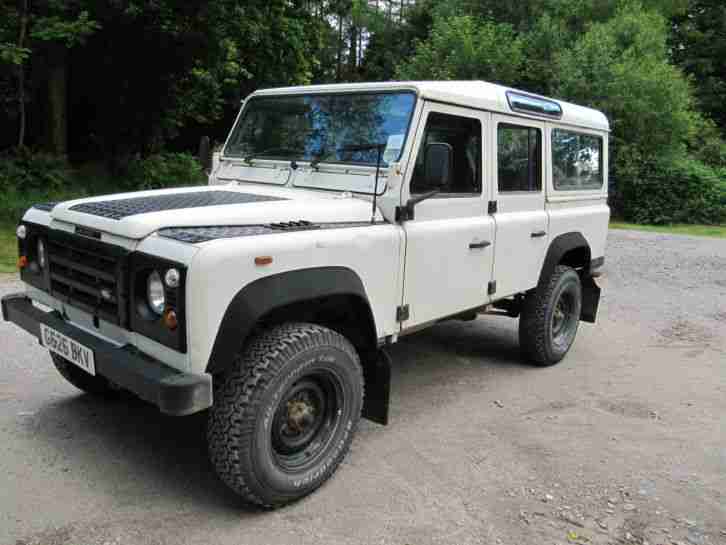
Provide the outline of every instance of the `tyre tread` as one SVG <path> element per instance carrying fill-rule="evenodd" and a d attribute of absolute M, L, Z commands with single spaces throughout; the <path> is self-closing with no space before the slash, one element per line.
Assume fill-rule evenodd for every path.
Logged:
<path fill-rule="evenodd" d="M 520 346 L 528 360 L 539 366 L 550 366 L 563 358 L 553 361 L 548 357 L 546 345 L 548 332 L 546 321 L 546 316 L 549 303 L 563 276 L 574 270 L 570 266 L 558 265 L 548 279 L 546 285 L 538 287 L 526 295 L 519 323 L 519 336 Z"/>
<path fill-rule="evenodd" d="M 255 418 L 261 402 L 261 396 L 254 397 L 255 392 L 272 381 L 285 363 L 301 351 L 324 344 L 335 347 L 347 353 L 356 364 L 357 376 L 362 391 L 363 377 L 359 358 L 354 348 L 342 335 L 322 326 L 306 323 L 285 323 L 264 331 L 248 343 L 242 351 L 236 355 L 231 370 L 219 377 L 215 377 L 214 390 L 214 404 L 210 412 L 207 438 L 210 458 L 215 469 L 222 481 L 246 501 L 268 509 L 275 508 L 289 501 L 270 501 L 257 494 L 250 485 L 245 471 L 250 454 L 255 424 Z M 346 445 L 320 479 L 320 484 L 331 476 L 347 452 L 360 416 L 354 414 L 354 425 Z"/>

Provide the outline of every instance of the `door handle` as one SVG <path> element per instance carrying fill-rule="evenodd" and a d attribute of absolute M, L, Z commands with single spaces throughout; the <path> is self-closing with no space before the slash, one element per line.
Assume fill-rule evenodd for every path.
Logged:
<path fill-rule="evenodd" d="M 480 242 L 473 242 L 469 244 L 469 249 L 476 249 L 485 248 L 491 245 L 492 244 L 488 241 L 484 241 Z"/>
<path fill-rule="evenodd" d="M 536 231 L 531 233 L 531 237 L 534 238 L 544 237 L 546 235 L 546 231 L 542 230 L 538 231 Z"/>

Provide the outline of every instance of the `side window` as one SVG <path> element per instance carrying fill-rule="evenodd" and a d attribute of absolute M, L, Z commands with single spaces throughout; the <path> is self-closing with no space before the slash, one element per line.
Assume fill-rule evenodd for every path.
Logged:
<path fill-rule="evenodd" d="M 429 114 L 426 125 L 423 139 L 417 156 L 411 181 L 410 190 L 412 194 L 425 192 L 437 189 L 443 193 L 476 194 L 481 193 L 482 162 L 481 153 L 481 138 L 482 130 L 480 121 L 476 119 L 434 112 Z M 424 168 L 424 162 L 426 146 L 433 143 L 441 143 L 448 144 L 452 150 L 452 174 L 446 187 L 435 186 L 428 178 Z"/>
<path fill-rule="evenodd" d="M 540 191 L 542 186 L 542 167 L 541 163 L 542 135 L 540 129 L 516 125 L 504 124 L 499 124 L 497 129 L 498 151 L 498 186 L 499 192 L 529 191 Z"/>
<path fill-rule="evenodd" d="M 602 155 L 603 139 L 599 136 L 559 129 L 552 129 L 552 171 L 554 187 L 557 190 L 582 190 L 601 189 L 603 182 L 603 159 Z"/>

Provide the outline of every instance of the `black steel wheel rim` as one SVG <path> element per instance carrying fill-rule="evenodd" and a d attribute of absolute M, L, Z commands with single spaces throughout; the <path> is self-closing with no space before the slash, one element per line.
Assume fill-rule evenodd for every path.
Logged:
<path fill-rule="evenodd" d="M 325 453 L 339 425 L 343 411 L 343 389 L 339 377 L 330 370 L 318 370 L 308 374 L 294 382 L 280 398 L 272 424 L 271 435 L 272 452 L 276 465 L 284 471 L 295 472 L 303 471 L 315 465 Z"/>
<path fill-rule="evenodd" d="M 579 317 L 575 315 L 577 307 L 574 290 L 565 288 L 560 293 L 555 303 L 550 326 L 550 337 L 554 345 L 559 348 L 564 348 L 568 347 L 574 337 L 575 330 Z"/>

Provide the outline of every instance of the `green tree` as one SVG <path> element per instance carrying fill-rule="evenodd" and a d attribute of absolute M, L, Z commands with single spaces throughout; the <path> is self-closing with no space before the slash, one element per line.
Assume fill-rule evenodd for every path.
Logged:
<path fill-rule="evenodd" d="M 690 0 L 687 12 L 673 19 L 672 50 L 674 61 L 693 77 L 696 84 L 696 96 L 703 109 L 717 124 L 724 135 L 726 135 L 726 4 L 721 0 Z"/>
<path fill-rule="evenodd" d="M 26 96 L 25 92 L 26 66 L 32 57 L 42 57 L 44 66 L 43 74 L 47 84 L 47 102 L 48 110 L 46 130 L 46 148 L 56 153 L 65 154 L 67 147 L 67 56 L 69 50 L 84 43 L 88 37 L 99 29 L 99 24 L 91 18 L 80 2 L 55 0 L 37 1 L 31 4 L 26 0 L 19 0 L 14 6 L 4 5 L 5 18 L 0 30 L 3 40 L 0 44 L 0 62 L 13 65 L 16 76 L 17 102 L 19 117 L 19 129 L 18 144 L 22 146 L 25 141 L 26 121 L 25 108 Z M 9 42 L 8 37 L 16 33 L 18 37 L 15 43 Z"/>
<path fill-rule="evenodd" d="M 592 106 L 606 112 L 611 123 L 611 175 L 618 187 L 618 212 L 624 213 L 627 219 L 657 223 L 682 220 L 713 222 L 720 220 L 718 177 L 713 170 L 692 158 L 707 123 L 696 108 L 691 85 L 681 70 L 669 62 L 667 41 L 668 31 L 666 19 L 656 11 L 643 9 L 637 2 L 622 6 L 607 22 L 592 24 L 587 31 L 571 48 L 562 50 L 556 57 L 556 80 L 553 86 L 555 95 L 580 103 Z"/>
<path fill-rule="evenodd" d="M 523 41 L 509 24 L 478 20 L 470 16 L 455 16 L 436 20 L 427 41 L 418 42 L 413 56 L 399 65 L 396 74 L 400 79 L 485 79 L 491 81 L 506 83 L 517 80 L 524 60 Z"/>

